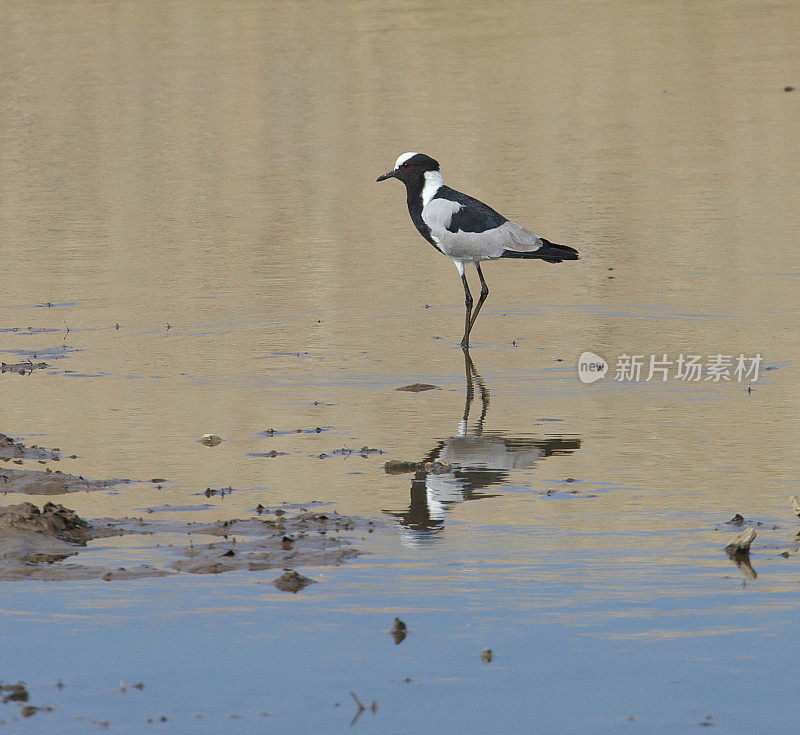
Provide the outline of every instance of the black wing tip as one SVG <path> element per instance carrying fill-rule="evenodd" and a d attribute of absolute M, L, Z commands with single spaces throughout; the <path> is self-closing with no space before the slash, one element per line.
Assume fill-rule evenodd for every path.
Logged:
<path fill-rule="evenodd" d="M 527 259 L 540 259 L 552 263 L 560 263 L 566 260 L 576 260 L 580 259 L 579 253 L 576 249 L 571 247 L 553 243 L 541 237 L 542 245 L 535 251 L 529 252 L 505 251 L 501 257 Z"/>

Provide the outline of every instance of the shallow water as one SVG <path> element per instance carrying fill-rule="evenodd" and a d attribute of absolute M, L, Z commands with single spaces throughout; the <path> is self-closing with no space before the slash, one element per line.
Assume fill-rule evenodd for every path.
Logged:
<path fill-rule="evenodd" d="M 108 721 L 117 732 L 141 732 L 149 717 L 169 732 L 346 731 L 357 709 L 348 692 L 380 708 L 362 713 L 353 727 L 363 732 L 684 732 L 704 722 L 735 733 L 792 731 L 799 713 L 791 683 L 800 575 L 789 496 L 797 492 L 798 214 L 800 116 L 796 49 L 800 12 L 796 3 L 547 3 L 487 7 L 301 3 L 59 3 L 40 6 L 7 1 L 0 9 L 0 226 L 4 272 L 0 311 L 2 361 L 45 360 L 49 367 L 29 375 L 1 374 L 2 432 L 73 455 L 60 469 L 93 478 L 167 479 L 54 498 L 86 517 L 117 517 L 156 507 L 159 518 L 206 520 L 250 516 L 257 504 L 321 502 L 384 524 L 358 544 L 366 554 L 342 567 L 300 570 L 321 582 L 294 596 L 275 591 L 272 572 L 112 582 L 0 582 L 2 683 L 26 681 L 33 703 L 57 708 L 14 723 L 20 732 L 82 732 Z M 405 150 L 423 150 L 440 160 L 445 179 L 554 241 L 578 247 L 583 259 L 560 266 L 504 260 L 484 269 L 492 293 L 473 332 L 474 392 L 464 433 L 468 385 L 459 341 L 464 296 L 454 267 L 415 234 L 398 183 L 374 183 Z M 576 358 L 588 349 L 613 362 L 622 354 L 763 355 L 758 382 L 630 382 L 577 380 Z M 94 541 L 85 555 L 123 566 L 162 554 L 146 539 Z M 746 574 L 723 551 L 736 512 L 761 525 Z M 410 627 L 400 646 L 387 633 L 397 615 Z M 407 394 L 393 389 L 413 382 L 435 383 L 441 390 Z M 421 465 L 400 475 L 384 471 L 387 460 Z M 230 496 L 205 498 L 206 487 L 230 487 Z M 213 449 L 199 442 L 208 431 L 225 439 Z M 19 705 L 0 706 L 0 718 L 20 717 Z"/>

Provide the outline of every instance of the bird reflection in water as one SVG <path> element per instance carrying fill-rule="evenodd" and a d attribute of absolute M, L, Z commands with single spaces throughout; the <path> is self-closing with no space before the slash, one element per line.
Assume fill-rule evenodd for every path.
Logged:
<path fill-rule="evenodd" d="M 384 511 L 397 519 L 401 529 L 403 542 L 413 545 L 437 538 L 443 528 L 447 509 L 456 503 L 497 496 L 485 491 L 505 481 L 512 470 L 528 469 L 544 458 L 553 455 L 566 454 L 580 448 L 580 438 L 575 436 L 513 437 L 497 431 L 483 431 L 490 402 L 490 393 L 483 379 L 474 366 L 468 350 L 464 350 L 466 385 L 465 411 L 458 427 L 458 435 L 442 440 L 419 462 L 388 462 L 384 469 L 389 474 L 412 474 L 410 505 L 406 511 Z M 469 415 L 474 400 L 476 385 L 480 396 L 481 413 L 473 429 L 469 429 Z"/>

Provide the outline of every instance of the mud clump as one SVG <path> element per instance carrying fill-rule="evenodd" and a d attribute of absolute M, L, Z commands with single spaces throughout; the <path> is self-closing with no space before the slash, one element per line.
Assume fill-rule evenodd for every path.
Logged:
<path fill-rule="evenodd" d="M 406 638 L 408 629 L 406 624 L 402 620 L 397 617 L 394 618 L 393 626 L 389 631 L 394 641 L 395 645 L 401 644 Z"/>
<path fill-rule="evenodd" d="M 0 580 L 12 580 L 30 577 L 42 579 L 62 579 L 83 578 L 95 575 L 77 573 L 81 568 L 68 565 L 54 566 L 58 562 L 73 556 L 92 539 L 118 534 L 114 528 L 93 528 L 73 511 L 60 505 L 47 502 L 42 510 L 28 502 L 0 508 Z"/>
<path fill-rule="evenodd" d="M 60 452 L 56 449 L 47 449 L 34 445 L 30 447 L 16 441 L 11 437 L 4 434 L 0 433 L 0 461 L 6 461 L 14 459 L 50 460 L 55 461 L 59 461 L 60 457 Z"/>
<path fill-rule="evenodd" d="M 0 695 L 2 695 L 4 705 L 10 702 L 29 702 L 29 694 L 24 682 L 19 682 L 16 684 L 8 685 L 0 684 Z"/>
<path fill-rule="evenodd" d="M 289 570 L 280 577 L 273 581 L 273 585 L 279 590 L 294 593 L 298 592 L 311 584 L 315 583 L 315 580 L 306 577 L 293 570 Z"/>
<path fill-rule="evenodd" d="M 236 570 L 257 571 L 303 565 L 338 565 L 359 554 L 341 534 L 361 528 L 364 522 L 336 514 L 330 515 L 304 512 L 291 516 L 277 508 L 275 520 L 262 518 L 236 519 L 208 524 L 190 523 L 186 526 L 189 534 L 220 537 L 224 540 L 205 544 L 192 544 L 181 552 L 186 557 L 170 564 L 172 569 L 195 574 L 214 574 Z"/>
<path fill-rule="evenodd" d="M 2 467 L 0 471 L 0 493 L 21 493 L 29 495 L 57 495 L 83 491 L 91 491 L 104 490 L 115 485 L 127 483 L 127 480 L 93 481 L 57 470 L 53 471 L 48 468 L 44 471 L 31 470 Z"/>
<path fill-rule="evenodd" d="M 107 571 L 102 574 L 100 578 L 105 581 L 150 578 L 168 576 L 171 572 L 151 566 L 151 565 L 144 564 L 133 568 L 120 567 L 116 569 Z"/>
<path fill-rule="evenodd" d="M 21 375 L 30 375 L 34 370 L 41 369 L 45 369 L 50 366 L 44 362 L 35 363 L 30 361 L 19 363 L 0 363 L 0 373 L 9 373 Z"/>
<path fill-rule="evenodd" d="M 17 469 L 7 465 L 12 464 L 23 465 L 25 460 L 34 460 L 44 465 L 47 461 L 58 462 L 63 458 L 59 449 L 48 449 L 34 445 L 28 446 L 0 432 L 0 462 L 8 464 L 0 465 L 0 493 L 21 493 L 31 495 L 58 495 L 73 492 L 103 490 L 113 486 L 129 482 L 128 480 L 114 479 L 100 482 L 88 480 L 83 477 L 48 468 L 41 470 Z M 75 455 L 71 455 L 69 459 L 76 459 Z"/>
<path fill-rule="evenodd" d="M 74 511 L 53 503 L 46 503 L 41 511 L 30 502 L 0 508 L 0 531 L 5 536 L 11 531 L 33 532 L 53 537 L 62 541 L 85 546 L 90 537 L 87 522 L 79 517 Z"/>
<path fill-rule="evenodd" d="M 398 460 L 390 460 L 385 463 L 384 470 L 386 474 L 403 474 L 412 473 L 424 468 L 424 464 L 415 462 Z"/>
<path fill-rule="evenodd" d="M 255 571 L 306 566 L 338 565 L 358 554 L 349 536 L 367 528 L 368 522 L 334 513 L 316 513 L 304 510 L 293 515 L 276 508 L 274 519 L 260 517 L 205 523 L 184 523 L 136 518 L 84 520 L 65 506 L 47 502 L 42 510 L 28 502 L 0 508 L 0 580 L 36 579 L 50 580 L 102 579 L 108 582 L 167 576 L 181 572 L 195 574 L 215 574 L 236 570 Z M 97 566 L 66 562 L 67 558 L 76 557 L 93 539 L 131 534 L 171 537 L 167 543 L 153 543 L 153 559 L 145 563 L 126 567 Z"/>
<path fill-rule="evenodd" d="M 268 511 L 261 503 L 255 510 L 255 517 L 206 523 L 178 523 L 174 521 L 145 521 L 141 518 L 105 518 L 88 521 L 63 505 L 47 502 L 41 510 L 30 501 L 0 508 L 0 581 L 30 578 L 45 580 L 100 579 L 114 581 L 171 575 L 176 573 L 213 574 L 236 570 L 290 569 L 299 566 L 338 565 L 359 553 L 352 545 L 352 534 L 372 531 L 372 523 L 340 515 L 335 511 L 328 514 L 309 511 L 310 506 L 320 504 L 315 501 L 304 507 L 288 504 L 274 510 L 274 518 L 263 517 Z M 32 495 L 58 495 L 81 491 L 101 490 L 130 481 L 112 480 L 97 482 L 49 468 L 43 471 L 12 467 L 0 464 L 0 494 L 14 492 Z M 166 540 L 155 539 L 150 562 L 128 566 L 102 566 L 74 563 L 90 556 L 79 553 L 95 538 L 146 533 Z M 22 464 L 31 459 L 42 462 L 59 460 L 59 451 L 26 446 L 0 433 L 0 461 Z M 210 506 L 167 506 L 143 509 L 148 512 L 205 509 Z M 218 489 L 206 488 L 205 496 L 225 497 L 234 491 L 232 487 Z M 366 456 L 383 452 L 366 446 L 356 453 Z M 355 450 L 339 450 L 343 454 L 354 454 Z M 164 482 L 159 477 L 153 483 Z"/>

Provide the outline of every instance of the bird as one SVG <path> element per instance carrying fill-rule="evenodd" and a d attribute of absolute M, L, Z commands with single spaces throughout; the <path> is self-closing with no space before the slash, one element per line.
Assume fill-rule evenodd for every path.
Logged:
<path fill-rule="evenodd" d="M 377 183 L 395 177 L 406 186 L 408 210 L 413 223 L 422 236 L 439 251 L 453 260 L 463 283 L 466 309 L 464 334 L 461 343 L 462 349 L 468 349 L 470 334 L 489 291 L 480 266 L 483 261 L 502 258 L 537 259 L 552 263 L 579 259 L 578 251 L 571 247 L 551 242 L 505 217 L 481 201 L 446 186 L 437 161 L 428 155 L 417 152 L 407 152 L 398 157 L 393 169 L 377 178 Z M 474 264 L 481 284 L 480 296 L 473 313 L 473 299 L 464 270 L 469 262 Z"/>

